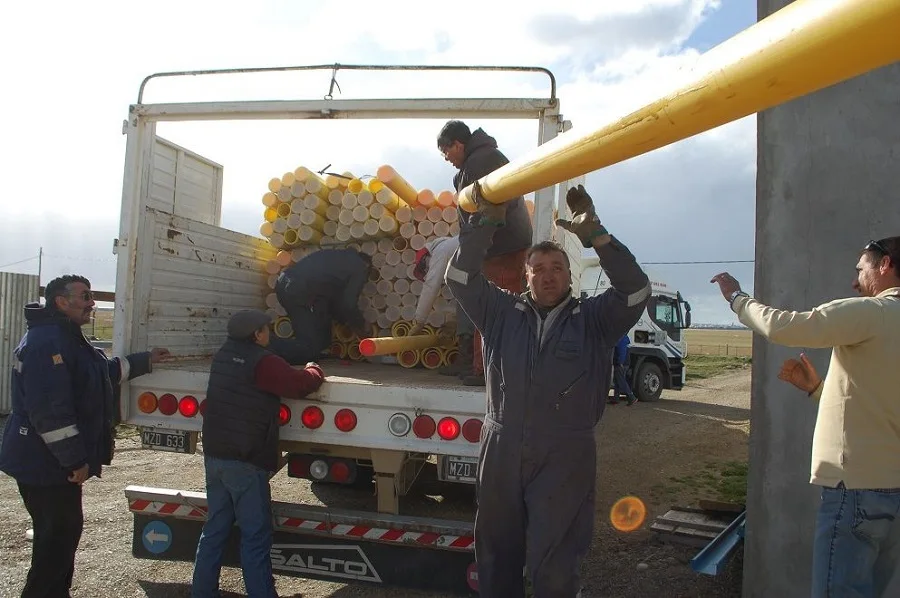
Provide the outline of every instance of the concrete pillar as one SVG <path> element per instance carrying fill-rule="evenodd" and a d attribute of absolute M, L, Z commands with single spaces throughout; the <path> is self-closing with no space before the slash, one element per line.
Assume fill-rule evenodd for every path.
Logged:
<path fill-rule="evenodd" d="M 900 65 L 894 65 L 761 113 L 758 117 L 758 147 L 755 296 L 768 305 L 802 311 L 834 298 L 854 295 L 851 285 L 859 252 L 868 240 L 900 234 Z M 808 484 L 812 436 L 817 406 L 777 377 L 782 361 L 799 351 L 769 344 L 758 337 L 754 340 L 747 534 L 745 545 L 744 596 L 750 598 L 781 596 L 809 596 L 814 525 L 819 490 Z M 760 19 L 789 4 L 789 0 L 757 0 Z M 831 351 L 808 351 L 817 368 L 824 373 Z"/>

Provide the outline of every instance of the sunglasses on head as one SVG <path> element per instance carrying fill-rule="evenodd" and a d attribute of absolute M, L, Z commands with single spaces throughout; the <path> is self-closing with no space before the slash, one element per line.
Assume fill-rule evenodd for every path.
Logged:
<path fill-rule="evenodd" d="M 889 251 L 879 241 L 871 240 L 865 245 L 864 251 L 876 251 L 886 256 L 889 255 Z"/>

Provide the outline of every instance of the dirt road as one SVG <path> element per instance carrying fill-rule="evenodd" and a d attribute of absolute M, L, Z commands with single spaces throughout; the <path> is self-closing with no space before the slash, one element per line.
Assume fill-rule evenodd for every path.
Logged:
<path fill-rule="evenodd" d="M 598 429 L 598 464 L 597 524 L 592 548 L 584 567 L 584 598 L 654 596 L 720 598 L 740 596 L 740 562 L 733 562 L 727 573 L 714 579 L 692 573 L 688 564 L 696 549 L 661 544 L 646 528 L 653 519 L 673 505 L 695 504 L 699 498 L 719 498 L 709 482 L 711 473 L 730 462 L 746 460 L 749 425 L 750 371 L 744 370 L 697 382 L 680 392 L 666 392 L 658 403 L 609 406 Z M 203 491 L 202 456 L 141 451 L 135 438 L 118 440 L 115 463 L 106 470 L 102 480 L 93 479 L 84 488 L 85 530 L 78 555 L 72 596 L 76 598 L 188 597 L 192 566 L 186 563 L 135 560 L 130 554 L 132 527 L 122 489 L 130 484 Z M 0 474 L 0 597 L 19 596 L 29 562 L 31 547 L 24 534 L 30 523 L 13 480 Z M 273 499 L 327 505 L 344 508 L 374 508 L 375 499 L 368 491 L 316 486 L 288 479 L 282 471 L 273 480 Z M 277 588 L 281 596 L 325 597 L 342 598 L 360 596 L 400 598 L 438 596 L 414 591 L 355 586 L 277 576 Z M 441 499 L 418 492 L 406 497 L 400 508 L 407 514 L 456 518 L 473 517 L 472 493 L 463 489 Z M 617 532 L 609 525 L 608 512 L 614 500 L 625 495 L 640 496 L 650 510 L 645 528 L 629 535 Z M 224 569 L 222 579 L 223 596 L 242 596 L 243 588 L 239 569 Z"/>

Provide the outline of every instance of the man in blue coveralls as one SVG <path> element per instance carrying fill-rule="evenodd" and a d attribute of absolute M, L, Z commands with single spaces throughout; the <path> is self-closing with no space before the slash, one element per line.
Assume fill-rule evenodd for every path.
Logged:
<path fill-rule="evenodd" d="M 493 205 L 480 198 L 476 182 L 475 195 L 479 210 L 471 229 L 460 232 L 460 246 L 449 266 L 445 278 L 456 299 L 483 336 L 488 407 L 482 431 L 478 477 L 478 510 L 475 524 L 476 554 L 481 598 L 507 598 L 524 596 L 523 565 L 527 565 L 536 595 L 542 598 L 575 597 L 579 590 L 579 566 L 592 541 L 596 468 L 595 424 L 603 410 L 609 386 L 613 346 L 639 319 L 650 294 L 649 280 L 627 248 L 605 230 L 596 214 L 592 200 L 582 186 L 570 189 L 566 197 L 574 219 L 556 223 L 578 236 L 585 248 L 593 247 L 613 287 L 601 295 L 584 299 L 572 296 L 568 255 L 553 242 L 542 242 L 528 249 L 526 267 L 528 291 L 519 297 L 498 288 L 485 279 L 481 267 L 495 231 L 505 223 L 505 204 Z"/>

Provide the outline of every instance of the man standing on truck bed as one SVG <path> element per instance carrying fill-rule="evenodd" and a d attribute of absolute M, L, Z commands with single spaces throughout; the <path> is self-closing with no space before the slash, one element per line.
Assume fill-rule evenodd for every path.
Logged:
<path fill-rule="evenodd" d="M 523 198 L 519 197 L 506 203 L 506 224 L 496 232 L 492 243 L 484 256 L 485 260 L 481 270 L 487 279 L 501 288 L 517 293 L 524 292 L 525 253 L 532 242 L 533 231 L 530 217 Z M 444 125 L 437 139 L 437 147 L 446 160 L 459 170 L 452 181 L 457 192 L 509 162 L 505 155 L 499 150 L 495 139 L 479 128 L 472 132 L 466 124 L 458 120 L 451 120 Z M 444 369 L 442 373 L 460 376 L 465 385 L 484 386 L 485 381 L 481 339 L 462 309 L 458 309 L 456 322 L 459 352 L 456 362 Z M 459 208 L 460 230 L 471 229 L 473 215 Z"/>
<path fill-rule="evenodd" d="M 94 303 L 88 279 L 75 275 L 65 275 L 50 281 L 45 290 L 45 307 L 36 303 L 25 305 L 26 332 L 16 350 L 12 376 L 12 413 L 7 421 L 0 450 L 0 469 L 15 479 L 26 508 L 32 519 L 34 532 L 31 565 L 22 594 L 23 598 L 68 596 L 72 584 L 75 556 L 83 528 L 82 485 L 89 477 L 101 475 L 102 465 L 109 465 L 113 457 L 118 387 L 121 382 L 151 372 L 152 365 L 169 355 L 167 350 L 160 349 L 109 359 L 85 339 L 80 327 L 90 322 Z"/>
<path fill-rule="evenodd" d="M 281 272 L 276 281 L 275 291 L 279 302 L 286 310 L 292 326 L 294 339 L 273 338 L 270 349 L 294 366 L 321 358 L 321 354 L 331 343 L 333 319 L 346 325 L 361 338 L 368 336 L 364 318 L 358 307 L 359 296 L 368 277 L 371 266 L 370 256 L 352 249 L 323 249 L 307 255 L 295 264 Z"/>
<path fill-rule="evenodd" d="M 223 550 L 236 520 L 241 531 L 240 558 L 245 586 L 249 597 L 270 598 L 276 596 L 270 558 L 273 531 L 269 479 L 279 468 L 279 421 L 280 397 L 301 398 L 318 389 L 324 381 L 324 374 L 318 365 L 310 363 L 303 369 L 293 369 L 285 360 L 266 349 L 270 338 L 270 316 L 257 310 L 235 312 L 227 324 L 228 340 L 215 355 L 211 368 L 202 427 L 208 513 L 197 548 L 191 594 L 192 598 L 211 598 L 219 595 L 218 587 Z"/>
<path fill-rule="evenodd" d="M 460 233 L 460 247 L 449 266 L 445 278 L 455 297 L 483 335 L 487 368 L 487 410 L 481 436 L 475 540 L 481 598 L 508 598 L 524 596 L 523 565 L 527 565 L 536 597 L 575 597 L 579 589 L 579 567 L 592 539 L 596 466 L 594 427 L 606 403 L 613 346 L 640 318 L 650 294 L 650 282 L 627 248 L 607 232 L 598 219 L 591 198 L 581 186 L 569 190 L 566 198 L 574 219 L 557 223 L 577 235 L 585 247 L 593 247 L 612 285 L 603 295 L 578 300 L 571 293 L 571 275 L 567 253 L 550 241 L 531 246 L 526 257 L 527 292 L 520 296 L 503 291 L 487 281 L 481 266 L 496 231 L 503 228 L 506 204 L 494 205 L 478 198 L 479 211 L 472 219 L 473 226 Z"/>

